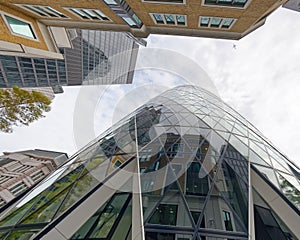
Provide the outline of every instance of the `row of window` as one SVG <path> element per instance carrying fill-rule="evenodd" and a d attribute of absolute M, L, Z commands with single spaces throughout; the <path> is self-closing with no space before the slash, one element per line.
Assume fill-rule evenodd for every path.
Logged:
<path fill-rule="evenodd" d="M 61 85 L 66 85 L 66 75 L 65 62 L 62 60 L 35 59 L 2 55 L 0 57 L 0 66 L 3 70 L 2 78 L 6 79 L 7 83 L 4 80 L 4 87 L 10 87 L 16 85 L 27 87 L 34 85 L 38 86 Z"/>
<path fill-rule="evenodd" d="M 171 225 L 176 226 L 177 224 L 178 212 L 178 205 L 172 204 L 160 204 L 156 209 L 156 210 L 149 220 L 149 223 L 152 224 L 167 225 Z M 233 231 L 233 226 L 232 222 L 231 213 L 228 211 L 223 210 L 222 212 L 222 216 L 226 232 L 227 231 Z M 191 214 L 196 225 L 198 221 L 201 214 L 201 212 L 199 211 L 191 211 Z M 205 228 L 205 217 L 204 215 L 200 225 L 200 228 Z"/>
<path fill-rule="evenodd" d="M 49 6 L 32 5 L 24 4 L 18 4 L 16 5 L 30 12 L 40 16 L 42 17 L 53 18 L 61 18 L 65 19 L 69 18 L 69 17 L 57 10 Z M 91 9 L 71 8 L 64 8 L 73 14 L 77 15 L 76 16 L 86 20 L 93 20 L 110 21 L 110 19 L 98 9 Z"/>
<path fill-rule="evenodd" d="M 251 0 L 202 0 L 202 6 L 211 6 L 224 7 L 241 8 L 245 8 L 247 5 Z M 186 2 L 186 0 L 142 0 L 143 2 L 148 3 L 171 4 L 185 4 Z"/>
<path fill-rule="evenodd" d="M 29 23 L 19 19 L 6 15 L 3 16 L 12 33 L 32 39 L 37 39 L 33 26 Z M 186 26 L 187 22 L 186 15 L 170 14 L 155 13 L 151 13 L 152 18 L 155 23 L 161 25 L 165 25 Z M 224 29 L 228 29 L 232 26 L 236 19 L 232 18 L 211 17 L 207 16 L 200 16 L 199 21 L 199 27 L 218 28 Z M 69 8 L 68 10 L 77 16 L 85 20 L 90 20 L 111 21 L 107 16 L 97 9 L 87 9 Z M 35 13 L 43 17 L 49 17 L 68 18 L 58 11 L 48 6 L 25 5 L 24 4 L 20 5 L 20 6 L 31 12 Z M 137 18 L 137 20 L 135 21 L 128 17 L 121 16 L 124 21 L 128 23 L 132 27 L 136 27 L 142 24 L 141 22 L 134 13 L 133 15 L 133 19 Z"/>
<path fill-rule="evenodd" d="M 34 5 L 24 4 L 15 4 L 18 6 L 30 12 L 38 15 L 42 17 L 53 18 L 61 18 L 65 19 L 69 18 L 69 17 L 57 10 L 49 6 Z M 110 21 L 110 19 L 98 9 L 91 9 L 69 8 L 63 8 L 83 19 L 91 20 L 95 20 Z M 206 5 L 211 6 L 222 6 L 237 7 L 244 8 L 248 2 L 248 0 L 203 0 L 201 5 L 206 6 Z M 180 4 L 184 4 L 186 0 L 143 0 L 143 2 L 155 3 Z M 113 0 L 105 0 L 103 1 L 109 5 L 117 5 L 117 2 Z"/>
<path fill-rule="evenodd" d="M 199 19 L 199 27 L 218 28 L 223 29 L 227 29 L 231 28 L 234 23 L 236 19 L 232 18 L 213 17 L 207 16 L 200 16 Z M 187 24 L 186 15 L 168 14 L 152 13 L 151 15 L 153 19 L 156 24 L 169 25 L 181 25 L 186 26 Z"/>

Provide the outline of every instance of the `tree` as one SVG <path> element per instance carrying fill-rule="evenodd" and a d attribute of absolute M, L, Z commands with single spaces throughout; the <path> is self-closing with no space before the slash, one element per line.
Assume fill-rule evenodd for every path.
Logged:
<path fill-rule="evenodd" d="M 51 105 L 51 100 L 43 94 L 39 92 L 35 91 L 27 91 L 18 87 L 14 87 L 11 89 L 0 89 L 0 131 L 7 133 L 11 133 L 13 131 L 12 127 L 15 126 L 28 125 L 38 119 L 45 116 L 42 114 L 51 110 L 50 103 Z"/>

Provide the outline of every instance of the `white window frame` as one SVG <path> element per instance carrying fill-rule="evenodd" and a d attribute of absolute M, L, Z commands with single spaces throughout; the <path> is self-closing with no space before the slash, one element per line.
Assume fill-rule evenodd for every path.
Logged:
<path fill-rule="evenodd" d="M 165 26 L 173 26 L 186 27 L 187 25 L 187 15 L 179 14 L 163 13 L 149 13 L 153 21 L 156 25 Z M 173 15 L 175 22 L 174 24 L 169 24 L 167 23 L 165 18 L 164 15 Z M 176 16 L 184 16 L 185 20 L 185 24 L 183 25 L 184 24 L 179 24 L 178 25 L 177 20 Z M 163 16 L 162 19 L 163 19 L 163 23 L 157 23 L 156 18 L 155 20 L 154 14 L 157 14 Z"/>
<path fill-rule="evenodd" d="M 0 14 L 2 18 L 5 23 L 11 34 L 16 36 L 28 39 L 33 41 L 40 42 L 40 41 L 35 28 L 32 23 L 32 22 L 25 20 L 21 18 L 5 12 L 0 11 Z M 28 24 L 30 26 L 33 33 L 35 37 L 36 38 L 32 38 L 22 34 L 15 33 L 12 29 L 5 16 L 7 16 L 18 20 Z"/>
<path fill-rule="evenodd" d="M 28 4 L 13 4 L 29 12 L 42 18 L 46 18 L 61 19 L 69 19 L 71 18 L 67 15 L 48 5 L 44 5 Z M 45 8 L 44 11 L 49 12 L 56 15 L 56 17 L 50 16 L 43 16 L 34 11 L 27 8 L 24 6 L 32 7 L 30 8 L 38 7 Z M 50 10 L 46 9 L 46 7 L 50 7 L 51 8 L 55 11 L 56 11 L 65 16 L 66 17 L 62 17 L 57 13 L 55 13 Z M 41 12 L 43 11 L 40 10 L 36 10 Z M 43 12 L 45 15 L 46 13 Z"/>
<path fill-rule="evenodd" d="M 155 1 L 150 1 L 152 0 L 148 1 L 142 0 L 143 3 L 150 4 L 160 4 L 175 5 L 186 5 L 186 0 L 182 0 L 182 3 L 178 3 L 166 2 L 168 1 L 164 2 L 163 0 L 158 0 L 161 2 Z"/>
<path fill-rule="evenodd" d="M 216 30 L 218 29 L 226 31 L 230 30 L 234 25 L 237 20 L 236 18 L 227 17 L 211 16 L 199 16 L 199 21 L 198 26 L 199 28 L 212 29 L 216 29 Z M 221 21 L 219 27 L 212 27 L 210 26 L 211 24 L 212 18 L 221 18 Z M 225 19 L 233 19 L 233 21 L 229 28 L 222 28 L 223 23 Z M 210 18 L 208 25 L 208 26 L 201 26 L 201 18 L 204 17 Z"/>
<path fill-rule="evenodd" d="M 247 8 L 251 2 L 253 0 L 248 0 L 244 7 L 231 6 L 229 5 L 227 6 L 215 4 L 205 4 L 205 0 L 202 0 L 201 5 L 201 6 L 208 7 L 212 7 L 216 8 L 214 7 L 221 8 L 228 8 L 239 9 L 243 10 Z"/>
<path fill-rule="evenodd" d="M 73 15 L 83 20 L 88 21 L 106 22 L 112 22 L 112 20 L 105 14 L 99 9 L 95 8 L 86 8 L 68 7 L 64 7 L 64 9 L 71 13 Z M 94 19 L 88 14 L 83 11 L 84 10 L 94 11 L 96 10 L 102 13 L 108 20 L 104 20 L 100 14 L 96 13 L 93 13 L 100 19 Z M 80 15 L 73 12 L 72 9 L 74 9 L 80 12 L 87 17 L 88 17 L 88 19 L 82 18 Z"/>

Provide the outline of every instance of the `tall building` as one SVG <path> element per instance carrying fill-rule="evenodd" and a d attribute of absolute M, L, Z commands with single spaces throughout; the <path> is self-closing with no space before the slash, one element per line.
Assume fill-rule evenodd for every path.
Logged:
<path fill-rule="evenodd" d="M 64 163 L 68 158 L 67 154 L 63 153 L 36 149 L 37 150 L 29 150 L 17 152 L 5 152 L 4 155 L 0 156 L 0 208 L 18 196 L 44 178 L 51 172 Z"/>
<path fill-rule="evenodd" d="M 299 168 L 266 139 L 253 125 L 226 104 L 218 97 L 196 86 L 181 86 L 161 94 L 120 121 L 76 154 L 66 163 L 30 193 L 3 213 L 0 222 L 0 239 L 44 239 L 127 240 L 131 239 L 160 240 L 218 240 L 225 239 L 288 240 L 300 238 L 300 197 Z"/>
<path fill-rule="evenodd" d="M 0 51 L 9 52 L 20 55 L 31 55 L 39 56 L 46 55 L 55 58 L 62 58 L 57 48 L 70 46 L 65 28 L 74 28 L 128 32 L 138 38 L 144 38 L 151 34 L 163 34 L 231 39 L 239 39 L 263 25 L 268 15 L 287 1 L 287 0 L 202 0 L 102 0 L 91 0 L 87 2 L 71 0 L 53 1 L 31 0 L 24 1 L 8 0 L 0 0 L 0 17 L 1 21 L 0 30 Z"/>
<path fill-rule="evenodd" d="M 8 55 L 0 55 L 0 87 L 10 87 L 14 86 L 27 87 L 63 86 L 78 85 L 120 84 L 132 83 L 133 75 L 133 71 L 136 63 L 138 48 L 137 40 L 124 33 L 87 30 L 69 30 L 72 44 L 72 48 L 60 48 L 64 56 L 64 60 L 44 58 L 33 58 Z"/>
<path fill-rule="evenodd" d="M 286 2 L 283 6 L 283 7 L 296 11 L 300 12 L 300 1 L 298 0 L 290 0 Z"/>

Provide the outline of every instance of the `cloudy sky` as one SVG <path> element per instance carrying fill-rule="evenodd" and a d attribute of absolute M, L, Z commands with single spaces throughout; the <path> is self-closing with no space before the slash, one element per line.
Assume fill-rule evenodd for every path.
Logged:
<path fill-rule="evenodd" d="M 42 119 L 28 127 L 16 127 L 13 134 L 0 133 L 0 152 L 39 148 L 66 152 L 71 155 L 79 148 L 105 130 L 123 114 L 129 112 L 155 94 L 171 87 L 186 82 L 200 85 L 209 88 L 205 73 L 199 68 L 198 75 L 188 69 L 186 77 L 190 78 L 183 81 L 182 70 L 197 63 L 210 77 L 217 89 L 218 94 L 229 104 L 256 126 L 269 140 L 292 160 L 300 165 L 300 159 L 296 151 L 300 148 L 300 32 L 299 27 L 300 13 L 281 8 L 269 16 L 265 25 L 239 41 L 155 35 L 151 35 L 147 40 L 148 44 L 147 48 L 158 48 L 169 61 L 165 61 L 166 66 L 156 70 L 155 64 L 160 58 L 154 54 L 148 59 L 150 67 L 136 72 L 134 84 L 126 86 L 114 86 L 108 87 L 102 86 L 81 88 L 77 87 L 64 87 L 65 93 L 56 96 L 52 104 L 52 110 Z M 141 50 L 140 63 L 144 59 Z M 174 70 L 167 69 L 171 64 Z"/>

